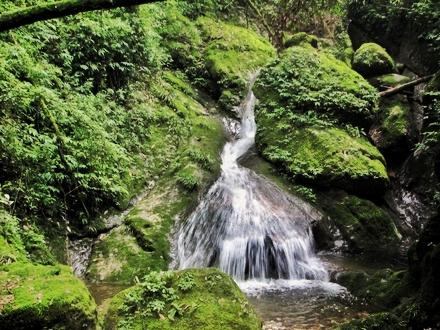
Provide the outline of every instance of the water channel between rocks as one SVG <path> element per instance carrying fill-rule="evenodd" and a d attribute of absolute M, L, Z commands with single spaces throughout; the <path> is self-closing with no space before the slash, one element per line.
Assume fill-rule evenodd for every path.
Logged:
<path fill-rule="evenodd" d="M 225 145 L 222 154 L 222 171 L 220 177 L 213 185 L 187 220 L 179 223 L 173 241 L 173 261 L 169 267 L 175 269 L 210 267 L 217 267 L 232 276 L 240 287 L 247 295 L 264 322 L 264 329 L 270 330 L 293 329 L 328 329 L 338 323 L 365 315 L 370 308 L 350 295 L 345 288 L 329 281 L 329 270 L 357 268 L 356 263 L 347 262 L 342 258 L 319 256 L 315 254 L 311 223 L 321 215 L 310 205 L 299 198 L 287 193 L 264 177 L 257 174 L 252 170 L 240 165 L 240 160 L 255 143 L 256 125 L 254 115 L 255 98 L 251 89 L 240 107 L 241 125 L 231 125 L 236 131 L 231 133 L 236 136 Z M 98 304 L 122 290 L 124 286 L 100 284 L 91 284 L 90 289 Z"/>

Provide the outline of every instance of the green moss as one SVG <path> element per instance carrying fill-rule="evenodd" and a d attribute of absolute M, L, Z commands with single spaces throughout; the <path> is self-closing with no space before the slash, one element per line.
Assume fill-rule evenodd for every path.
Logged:
<path fill-rule="evenodd" d="M 392 308 L 400 304 L 405 298 L 409 297 L 415 292 L 415 288 L 411 284 L 410 277 L 407 271 L 394 271 L 390 269 L 383 269 L 371 275 L 361 272 L 344 272 L 337 275 L 337 282 L 345 287 L 354 295 L 359 298 L 364 299 L 377 308 L 381 309 Z"/>
<path fill-rule="evenodd" d="M 300 32 L 292 35 L 286 35 L 283 42 L 284 47 L 287 48 L 294 46 L 306 45 L 310 45 L 314 47 L 314 48 L 318 48 L 318 45 L 319 41 L 317 37 L 313 35 L 308 34 L 304 32 Z"/>
<path fill-rule="evenodd" d="M 0 267 L 0 321 L 2 325 L 6 325 L 10 329 L 49 328 L 78 329 L 94 329 L 96 322 L 96 306 L 85 285 L 73 275 L 69 267 L 60 265 L 52 266 L 33 265 L 28 263 L 17 263 Z"/>
<path fill-rule="evenodd" d="M 258 146 L 264 157 L 282 167 L 291 177 L 314 182 L 320 185 L 331 185 L 354 191 L 369 186 L 379 191 L 383 190 L 388 181 L 384 158 L 375 147 L 362 137 L 353 137 L 343 130 L 335 127 L 326 128 L 316 127 L 298 127 L 288 117 L 276 118 L 260 113 L 258 117 L 259 126 L 257 134 Z"/>
<path fill-rule="evenodd" d="M 202 36 L 206 43 L 205 52 L 205 58 L 207 69 L 218 86 L 219 91 L 219 95 L 226 90 L 230 90 L 233 95 L 242 95 L 251 73 L 263 66 L 270 60 L 275 57 L 276 52 L 273 46 L 265 39 L 253 31 L 245 28 L 222 22 L 206 17 L 202 17 L 197 20 L 197 24 L 202 32 Z"/>
<path fill-rule="evenodd" d="M 201 182 L 201 176 L 198 172 L 198 170 L 197 166 L 193 164 L 189 164 L 184 168 L 177 173 L 177 183 L 184 189 L 190 192 L 194 191 L 200 186 Z"/>
<path fill-rule="evenodd" d="M 165 105 L 161 105 L 163 118 L 159 126 L 150 132 L 151 153 L 156 155 L 158 161 L 151 164 L 152 170 L 159 178 L 154 187 L 136 206 L 124 220 L 124 226 L 106 235 L 94 246 L 87 276 L 90 281 L 106 282 L 133 283 L 136 276 L 141 277 L 151 270 L 164 270 L 168 268 L 170 244 L 168 237 L 175 219 L 184 216 L 194 205 L 197 200 L 198 193 L 217 177 L 220 169 L 220 152 L 225 140 L 225 136 L 222 125 L 208 101 L 203 99 L 182 75 L 166 72 L 164 80 L 155 87 L 157 94 Z M 185 131 L 179 132 L 181 122 L 183 122 Z M 171 138 L 179 136 L 177 141 Z M 170 122 L 169 126 L 162 124 Z"/>
<path fill-rule="evenodd" d="M 135 237 L 132 236 L 130 230 L 125 226 L 121 226 L 102 236 L 99 241 L 94 245 L 91 257 L 91 263 L 87 270 L 86 277 L 88 281 L 95 282 L 105 282 L 132 283 L 136 276 L 142 276 L 152 268 L 160 267 L 160 265 L 151 264 L 150 252 L 143 250 L 139 245 Z"/>
<path fill-rule="evenodd" d="M 370 77 L 388 73 L 391 73 L 395 68 L 395 63 L 391 57 L 384 48 L 377 44 L 373 43 L 364 43 L 355 53 L 353 59 L 353 69 L 360 73 L 366 77 Z"/>
<path fill-rule="evenodd" d="M 341 122 L 357 124 L 365 128 L 371 122 L 376 109 L 377 93 L 373 87 L 357 73 L 349 68 L 346 64 L 338 60 L 332 55 L 309 46 L 293 46 L 284 51 L 279 58 L 263 69 L 254 86 L 255 93 L 260 102 L 257 112 L 270 116 L 275 116 L 284 113 L 304 113 L 313 112 L 326 115 Z"/>
<path fill-rule="evenodd" d="M 409 105 L 407 102 L 403 101 L 397 97 L 392 98 L 388 98 L 381 101 L 379 116 L 377 125 L 374 125 L 370 132 L 372 139 L 377 147 L 383 150 L 393 148 L 399 147 L 399 145 L 404 144 L 408 138 L 411 121 L 411 110 Z"/>
<path fill-rule="evenodd" d="M 105 319 L 104 329 L 110 329 L 124 327 L 132 329 L 144 329 L 147 323 L 149 329 L 202 329 L 206 330 L 229 329 L 261 329 L 262 323 L 239 288 L 229 276 L 215 269 L 196 269 L 150 275 L 138 285 L 122 292 L 113 298 Z"/>
<path fill-rule="evenodd" d="M 309 46 L 293 46 L 286 50 L 281 57 L 263 69 L 254 87 L 256 95 L 260 102 L 256 110 L 256 120 L 258 125 L 257 138 L 257 146 L 264 157 L 278 165 L 293 178 L 311 181 L 318 184 L 335 186 L 354 191 L 365 189 L 370 190 L 383 191 L 388 182 L 384 159 L 380 152 L 364 138 L 359 130 L 347 124 L 351 123 L 366 127 L 371 123 L 376 110 L 377 92 L 359 75 L 342 62 L 330 55 Z M 341 126 L 349 128 L 345 131 Z"/>
<path fill-rule="evenodd" d="M 408 82 L 411 80 L 409 77 L 401 75 L 394 73 L 388 73 L 390 74 L 386 74 L 379 76 L 375 77 L 371 79 L 371 83 L 375 86 L 385 88 L 394 87 Z"/>
<path fill-rule="evenodd" d="M 400 236 L 390 215 L 370 201 L 353 196 L 339 195 L 341 196 L 321 196 L 319 203 L 332 220 L 344 239 L 348 245 L 348 252 L 353 253 L 361 253 L 373 255 L 379 258 L 387 258 L 397 255 L 400 243 Z"/>

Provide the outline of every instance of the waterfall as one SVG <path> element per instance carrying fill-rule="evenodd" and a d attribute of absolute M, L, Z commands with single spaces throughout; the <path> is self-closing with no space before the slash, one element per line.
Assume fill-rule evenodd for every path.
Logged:
<path fill-rule="evenodd" d="M 241 127 L 239 137 L 225 145 L 221 156 L 222 164 L 220 177 L 209 190 L 193 213 L 181 225 L 177 232 L 176 259 L 176 266 L 181 269 L 185 268 L 216 267 L 229 274 L 237 281 L 275 279 L 308 279 L 327 280 L 327 271 L 313 252 L 313 240 L 310 227 L 312 216 L 307 211 L 308 205 L 300 199 L 285 192 L 264 178 L 250 170 L 239 165 L 238 160 L 254 145 L 257 126 L 254 117 L 255 98 L 251 86 L 247 95 L 240 107 Z"/>

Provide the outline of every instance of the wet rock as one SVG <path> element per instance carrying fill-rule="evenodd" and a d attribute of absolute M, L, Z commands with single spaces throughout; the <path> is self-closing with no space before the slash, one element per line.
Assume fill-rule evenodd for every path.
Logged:
<path fill-rule="evenodd" d="M 412 283 L 407 271 L 403 270 L 399 271 L 394 271 L 390 269 L 383 269 L 371 275 L 364 272 L 345 272 L 341 273 L 336 276 L 336 282 L 345 287 L 355 296 L 359 298 L 364 299 L 376 307 L 381 309 L 388 308 L 393 308 L 402 302 L 404 298 L 409 297 L 415 292 L 415 288 Z"/>
<path fill-rule="evenodd" d="M 380 259 L 386 259 L 398 255 L 400 242 L 401 237 L 397 230 L 393 219 L 389 213 L 376 205 L 371 201 L 348 195 L 342 192 L 326 192 L 320 195 L 319 200 L 320 205 L 329 217 L 326 221 L 318 222 L 316 225 L 322 237 L 326 238 L 326 245 L 331 247 L 332 250 L 356 254 L 360 254 L 373 255 Z"/>
<path fill-rule="evenodd" d="M 162 268 L 166 262 L 163 258 L 155 259 L 152 254 L 142 248 L 138 243 L 135 237 L 131 235 L 129 228 L 126 226 L 120 226 L 113 230 L 107 234 L 102 234 L 94 246 L 90 258 L 90 263 L 87 269 L 85 276 L 88 281 L 95 282 L 112 282 L 129 284 L 133 282 L 136 276 L 143 276 L 149 269 L 153 269 L 157 270 Z"/>

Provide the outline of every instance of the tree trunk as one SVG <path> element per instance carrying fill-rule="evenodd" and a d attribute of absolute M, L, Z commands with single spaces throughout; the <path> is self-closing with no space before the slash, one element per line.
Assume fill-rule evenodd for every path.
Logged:
<path fill-rule="evenodd" d="M 56 18 L 77 14 L 83 12 L 97 10 L 131 6 L 162 1 L 164 0 L 64 0 L 62 1 L 58 1 L 48 4 L 37 5 L 0 14 L 0 32 L 5 31 L 36 22 Z"/>
<path fill-rule="evenodd" d="M 412 87 L 420 84 L 429 80 L 434 77 L 434 75 L 430 75 L 420 78 L 416 79 L 407 83 L 391 88 L 379 93 L 380 98 L 381 97 L 385 97 L 393 95 L 398 93 L 410 87 Z"/>

